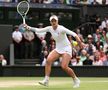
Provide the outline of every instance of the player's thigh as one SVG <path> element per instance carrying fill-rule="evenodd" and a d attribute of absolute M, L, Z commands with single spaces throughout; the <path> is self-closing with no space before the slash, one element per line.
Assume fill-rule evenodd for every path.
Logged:
<path fill-rule="evenodd" d="M 71 56 L 69 54 L 65 53 L 62 55 L 62 57 L 61 66 L 64 67 L 68 66 L 69 63 L 71 59 Z"/>
<path fill-rule="evenodd" d="M 49 53 L 49 54 L 47 58 L 47 61 L 52 62 L 56 60 L 60 57 L 60 55 L 57 51 L 53 50 Z"/>

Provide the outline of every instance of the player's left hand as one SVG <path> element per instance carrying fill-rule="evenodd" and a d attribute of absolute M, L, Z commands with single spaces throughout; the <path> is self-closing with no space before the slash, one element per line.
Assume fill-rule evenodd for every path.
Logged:
<path fill-rule="evenodd" d="M 82 41 L 79 45 L 81 49 L 84 49 L 86 45 L 85 45 Z"/>

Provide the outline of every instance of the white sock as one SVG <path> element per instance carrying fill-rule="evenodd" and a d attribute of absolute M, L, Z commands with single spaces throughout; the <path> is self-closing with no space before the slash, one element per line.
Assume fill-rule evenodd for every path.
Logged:
<path fill-rule="evenodd" d="M 73 77 L 73 80 L 77 80 L 78 78 L 79 77 L 75 77 L 74 79 Z"/>
<path fill-rule="evenodd" d="M 45 76 L 44 81 L 49 81 L 49 76 Z"/>

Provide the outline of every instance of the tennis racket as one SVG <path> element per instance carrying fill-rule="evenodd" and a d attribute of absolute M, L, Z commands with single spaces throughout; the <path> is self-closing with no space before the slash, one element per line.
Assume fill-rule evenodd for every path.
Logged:
<path fill-rule="evenodd" d="M 17 11 L 21 16 L 23 20 L 23 24 L 26 24 L 25 19 L 30 7 L 28 2 L 26 1 L 22 1 L 18 3 L 17 7 Z"/>

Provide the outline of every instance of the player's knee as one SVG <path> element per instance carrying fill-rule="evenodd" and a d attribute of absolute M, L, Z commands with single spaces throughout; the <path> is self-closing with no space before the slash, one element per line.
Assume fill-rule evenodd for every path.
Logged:
<path fill-rule="evenodd" d="M 52 61 L 49 59 L 47 59 L 46 64 L 52 64 Z"/>
<path fill-rule="evenodd" d="M 61 68 L 66 71 L 68 67 L 67 65 L 63 64 L 62 63 Z"/>

